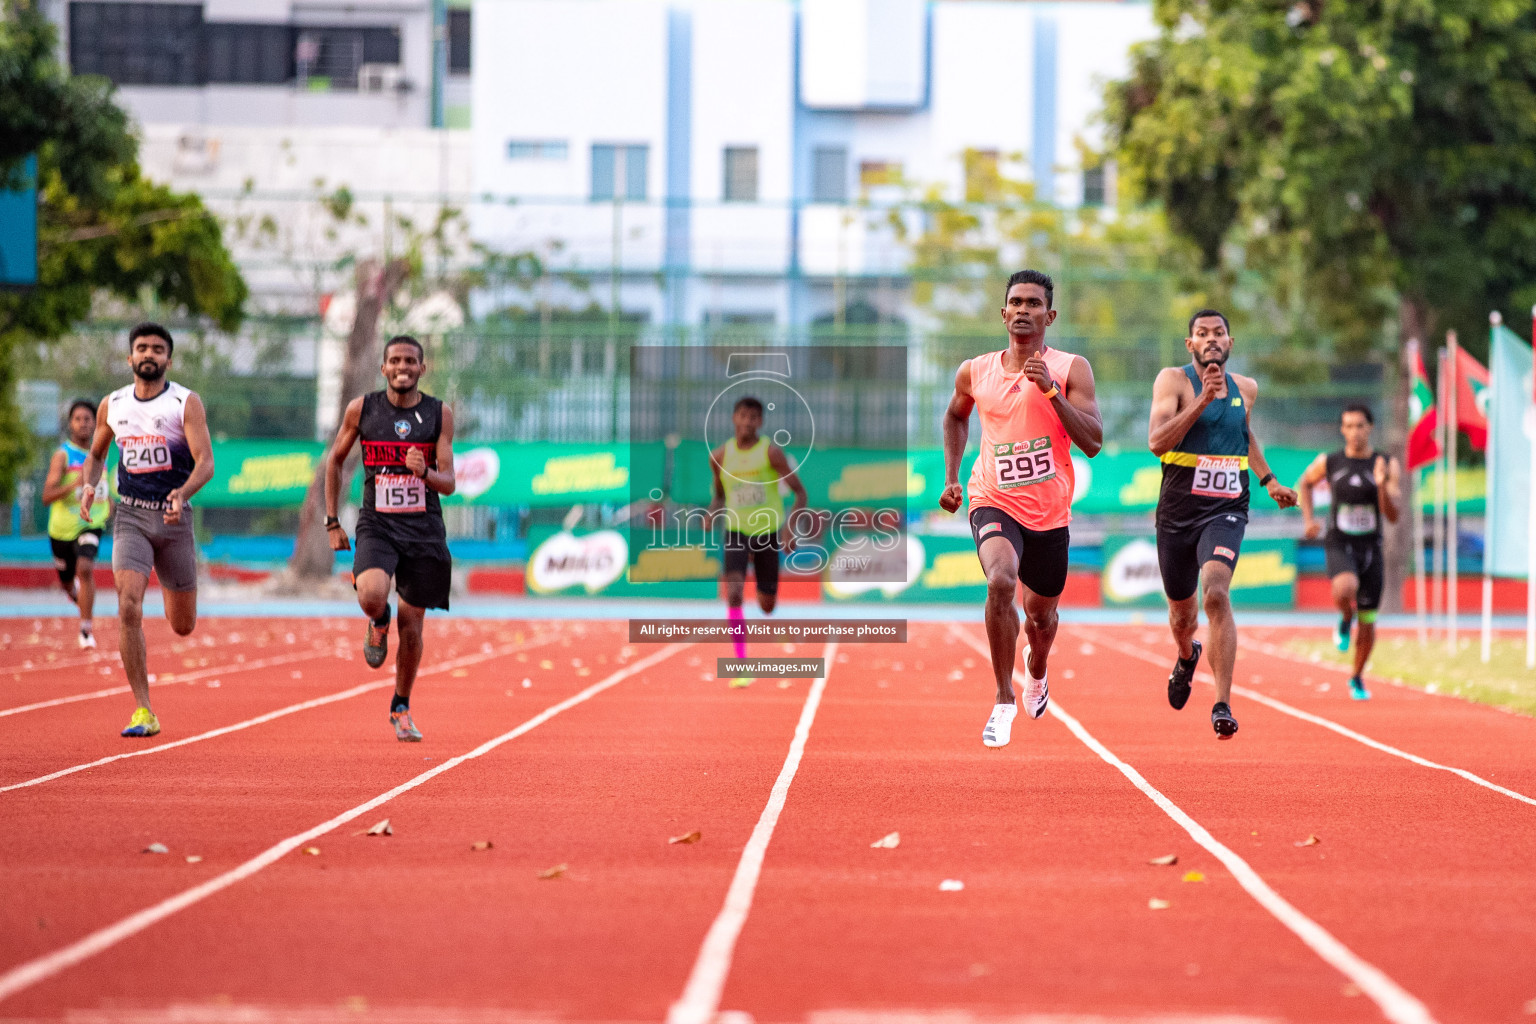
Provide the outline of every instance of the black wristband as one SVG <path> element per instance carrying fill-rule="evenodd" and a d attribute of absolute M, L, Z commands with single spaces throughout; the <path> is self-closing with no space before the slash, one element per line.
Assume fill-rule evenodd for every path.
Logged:
<path fill-rule="evenodd" d="M 1275 479 L 1275 476 L 1272 472 L 1268 472 L 1259 479 L 1258 484 L 1261 487 L 1265 487 L 1271 481 Z"/>
<path fill-rule="evenodd" d="M 327 516 L 324 520 L 324 525 L 327 530 L 339 527 L 340 523 L 338 518 L 334 516 Z"/>

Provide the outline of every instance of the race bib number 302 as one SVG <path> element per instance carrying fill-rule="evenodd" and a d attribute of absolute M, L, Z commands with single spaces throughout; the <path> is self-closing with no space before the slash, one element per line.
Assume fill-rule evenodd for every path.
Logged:
<path fill-rule="evenodd" d="M 165 471 L 172 469 L 171 454 L 167 440 L 164 436 L 150 435 L 119 438 L 119 443 L 122 455 L 122 469 L 131 474 L 138 474 Z"/>
<path fill-rule="evenodd" d="M 1241 495 L 1244 470 L 1238 456 L 1198 456 L 1190 492 L 1198 496 L 1218 498 L 1235 498 Z"/>
<path fill-rule="evenodd" d="M 997 486 L 1002 490 L 1014 489 L 1040 483 L 1054 478 L 1057 472 L 1051 440 L 1048 436 L 1025 441 L 997 444 L 993 448 Z"/>
<path fill-rule="evenodd" d="M 1377 526 L 1376 509 L 1373 505 L 1357 504 L 1339 504 L 1336 521 L 1339 529 L 1343 534 L 1360 535 L 1375 533 Z"/>
<path fill-rule="evenodd" d="M 375 479 L 375 508 L 378 512 L 396 514 L 426 511 L 426 488 L 424 480 L 412 474 L 395 474 L 379 473 Z"/>

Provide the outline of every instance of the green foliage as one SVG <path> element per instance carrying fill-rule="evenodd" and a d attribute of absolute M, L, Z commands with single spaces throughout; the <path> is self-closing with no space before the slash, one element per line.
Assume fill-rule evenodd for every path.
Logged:
<path fill-rule="evenodd" d="M 0 498 L 9 498 L 18 471 L 28 456 L 28 435 L 15 404 L 14 354 L 20 345 L 56 340 L 88 316 L 99 302 L 156 303 L 169 309 L 207 317 L 227 330 L 239 325 L 247 290 L 222 240 L 219 226 L 196 196 L 180 194 L 142 178 L 137 162 L 137 145 L 124 112 L 112 102 L 112 86 L 99 78 L 73 77 L 56 61 L 57 35 L 50 23 L 26 0 L 7 0 L 0 22 L 0 181 L 14 187 L 25 156 L 38 155 L 38 286 L 0 295 Z"/>
<path fill-rule="evenodd" d="M 1474 350 L 1482 346 L 1489 309 L 1524 310 L 1536 297 L 1536 0 L 1298 0 L 1155 0 L 1160 37 L 1135 48 L 1131 76 L 1108 89 L 1108 121 L 1123 173 L 1140 197 L 1160 203 L 1174 228 L 1198 247 L 1207 268 L 1262 270 L 1274 280 L 1270 313 L 1291 337 L 1331 335 L 1335 352 L 1347 358 L 1387 346 L 1396 309 L 1404 335 L 1455 326 Z"/>

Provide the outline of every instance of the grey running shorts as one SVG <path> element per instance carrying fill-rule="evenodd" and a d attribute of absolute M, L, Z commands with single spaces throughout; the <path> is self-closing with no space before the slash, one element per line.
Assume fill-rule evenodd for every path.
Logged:
<path fill-rule="evenodd" d="M 114 571 L 133 571 L 149 576 L 152 569 L 157 571 L 162 588 L 169 591 L 189 591 L 197 589 L 197 554 L 189 508 L 183 508 L 182 522 L 174 525 L 165 524 L 162 511 L 117 504 L 114 509 L 112 564 Z"/>

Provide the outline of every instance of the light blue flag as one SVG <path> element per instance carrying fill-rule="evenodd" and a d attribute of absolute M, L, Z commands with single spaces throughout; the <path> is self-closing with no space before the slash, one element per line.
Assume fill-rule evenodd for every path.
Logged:
<path fill-rule="evenodd" d="M 1488 468 L 1488 496 L 1485 523 L 1485 562 L 1494 576 L 1526 577 L 1530 507 L 1531 427 L 1533 420 L 1533 350 L 1504 325 L 1492 327 L 1490 364 L 1491 400 L 1488 411 L 1489 435 L 1486 455 Z"/>

